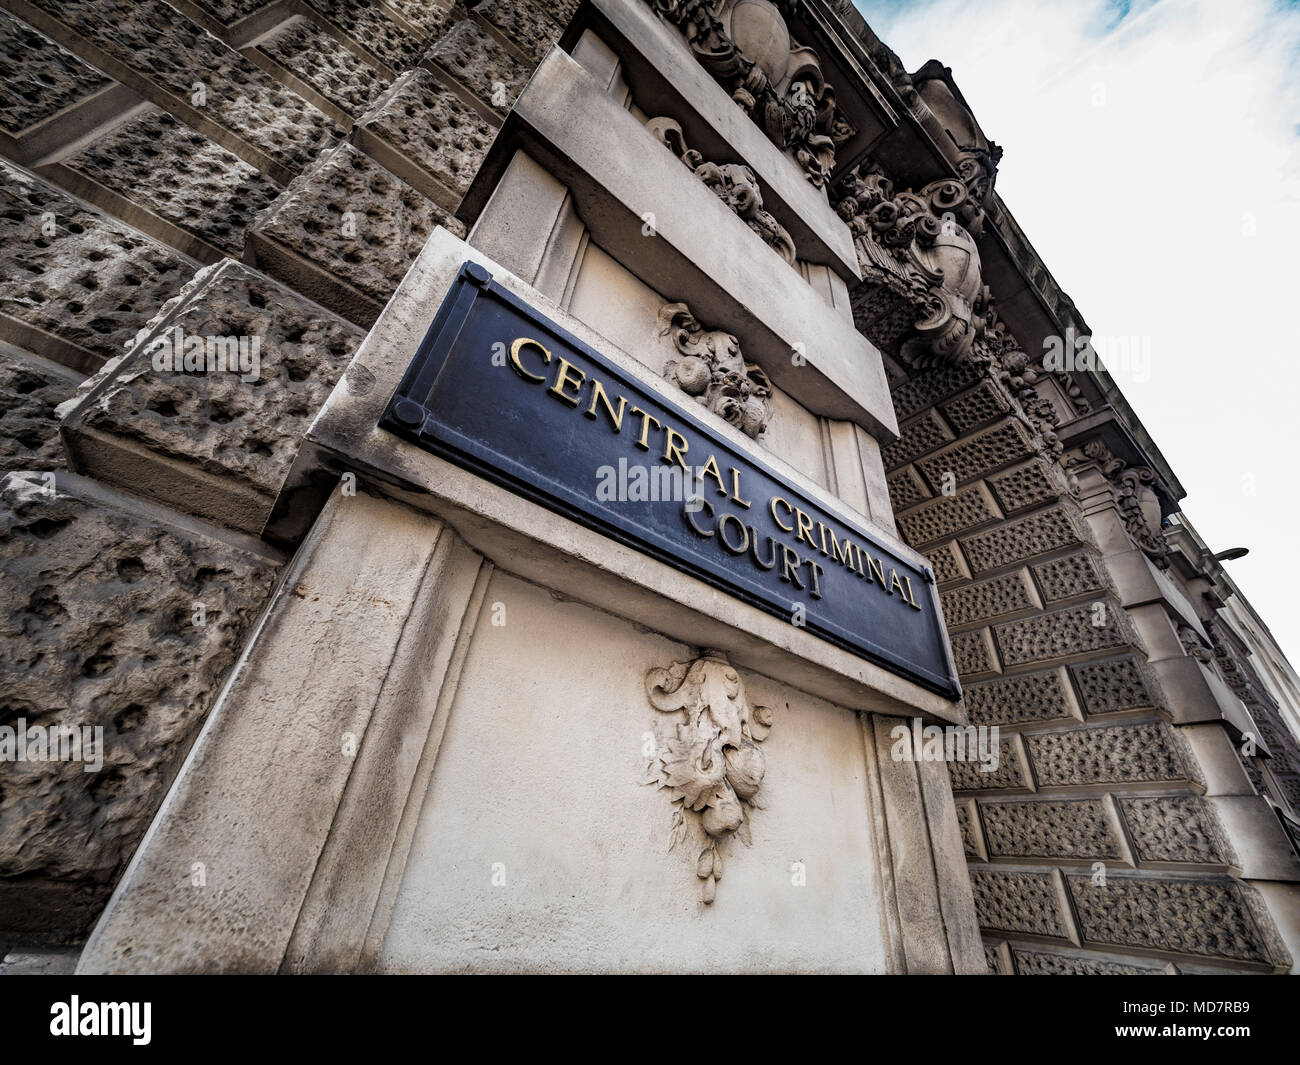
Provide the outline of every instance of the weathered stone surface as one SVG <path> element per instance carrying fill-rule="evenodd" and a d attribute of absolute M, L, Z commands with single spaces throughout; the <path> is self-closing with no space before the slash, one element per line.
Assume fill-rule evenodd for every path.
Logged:
<path fill-rule="evenodd" d="M 1231 858 L 1231 852 L 1214 812 L 1204 799 L 1194 795 L 1120 798 L 1118 802 L 1132 839 L 1138 862 L 1180 862 L 1204 864 L 1227 864 Z"/>
<path fill-rule="evenodd" d="M 351 115 L 361 114 L 375 95 L 387 84 L 387 76 L 307 19 L 299 17 L 285 24 L 256 45 L 262 52 L 302 79 L 323 96 Z"/>
<path fill-rule="evenodd" d="M 76 390 L 78 376 L 38 360 L 0 349 L 0 474 L 16 471 L 46 471 L 62 468 L 66 465 L 54 408 Z"/>
<path fill-rule="evenodd" d="M 1154 692 L 1155 685 L 1146 668 L 1134 657 L 1122 657 L 1072 666 L 1070 670 L 1087 713 L 1097 714 L 1137 709 L 1155 708 L 1160 703 Z"/>
<path fill-rule="evenodd" d="M 228 253 L 238 255 L 242 249 L 244 233 L 254 216 L 274 200 L 280 187 L 226 150 L 163 111 L 152 111 L 97 138 L 82 151 L 62 161 L 64 165 Z"/>
<path fill-rule="evenodd" d="M 892 509 L 898 511 L 927 499 L 932 493 L 912 468 L 906 467 L 886 478 Z"/>
<path fill-rule="evenodd" d="M 556 5 L 538 3 L 533 0 L 487 0 L 475 8 L 474 13 L 501 31 L 506 38 L 535 60 L 539 61 L 560 36 L 563 28 L 551 16 L 550 12 L 556 12 Z"/>
<path fill-rule="evenodd" d="M 9 474 L 0 483 L 0 623 L 7 652 L 0 661 L 0 722 L 6 724 L 91 726 L 103 728 L 103 765 L 92 773 L 81 763 L 24 761 L 6 764 L 0 792 L 0 927 L 16 931 L 85 931 L 147 826 L 170 779 L 237 654 L 243 636 L 269 594 L 276 566 L 267 558 L 183 524 L 167 524 L 105 501 L 79 478 L 60 475 L 55 493 L 45 492 L 40 478 Z M 193 624 L 198 604 L 204 608 L 203 624 Z"/>
<path fill-rule="evenodd" d="M 1010 406 L 1001 388 L 986 379 L 972 389 L 941 404 L 940 409 L 959 435 L 965 435 L 997 419 L 1007 412 Z"/>
<path fill-rule="evenodd" d="M 1007 932 L 1021 932 L 1064 939 L 1068 933 L 1061 911 L 1061 901 L 1052 873 L 1017 873 L 976 869 L 971 871 L 976 907 L 982 927 Z"/>
<path fill-rule="evenodd" d="M 384 0 L 387 5 L 396 11 L 409 22 L 421 30 L 426 40 L 441 34 L 458 18 L 452 9 L 452 0 Z"/>
<path fill-rule="evenodd" d="M 941 366 L 915 375 L 891 389 L 898 418 L 902 420 L 909 418 L 935 403 L 976 383 L 982 375 L 980 368 L 969 362 L 960 362 L 954 365 Z M 909 309 L 908 325 L 913 320 Z"/>
<path fill-rule="evenodd" d="M 416 69 L 401 76 L 358 120 L 357 128 L 378 138 L 459 198 L 469 185 L 496 133 L 496 128 L 451 91 L 438 83 L 428 70 Z"/>
<path fill-rule="evenodd" d="M 996 669 L 996 662 L 989 639 L 988 630 L 983 629 L 973 632 L 955 634 L 950 641 L 957 670 L 960 675 L 975 675 Z"/>
<path fill-rule="evenodd" d="M 461 20 L 426 53 L 425 61 L 435 63 L 484 103 L 504 115 L 522 89 L 531 71 L 471 20 Z"/>
<path fill-rule="evenodd" d="M 1123 609 L 1114 600 L 1101 600 L 994 626 L 993 633 L 1002 660 L 1007 666 L 1067 657 L 1082 653 L 1135 644 L 1137 637 Z"/>
<path fill-rule="evenodd" d="M 257 265 L 286 281 L 291 286 L 363 324 L 369 324 L 392 293 L 433 228 L 438 224 L 459 235 L 464 235 L 464 225 L 346 142 L 324 155 L 255 220 L 250 235 Z M 279 257 L 268 243 L 290 251 L 293 257 Z M 304 262 L 326 277 L 322 279 L 301 267 Z M 341 291 L 331 290 L 331 284 L 341 283 Z"/>
<path fill-rule="evenodd" d="M 955 761 L 948 763 L 953 791 L 1011 790 L 1016 789 L 1028 790 L 1029 786 L 1023 761 L 1013 736 L 1005 735 L 999 738 L 997 767 L 990 772 L 984 772 L 978 761 Z"/>
<path fill-rule="evenodd" d="M 193 0 L 201 7 L 208 11 L 219 21 L 224 25 L 229 26 L 261 8 L 266 6 L 271 0 Z"/>
<path fill-rule="evenodd" d="M 999 516 L 984 485 L 974 485 L 960 490 L 951 496 L 942 496 L 897 516 L 897 525 L 906 542 L 917 547 L 937 541 L 960 531 L 983 524 Z M 987 549 L 980 558 L 988 558 Z"/>
<path fill-rule="evenodd" d="M 418 58 L 422 41 L 408 33 L 383 11 L 382 6 L 365 0 L 305 0 L 309 5 L 328 19 L 353 41 L 397 73 L 404 70 Z"/>
<path fill-rule="evenodd" d="M 927 557 L 935 569 L 937 584 L 963 579 L 969 575 L 965 570 L 955 543 L 948 543 L 928 550 Z"/>
<path fill-rule="evenodd" d="M 1055 671 L 1019 675 L 964 686 L 964 696 L 971 723 L 979 725 L 1012 725 L 1070 717 L 1068 699 L 1060 675 Z"/>
<path fill-rule="evenodd" d="M 1069 956 L 1053 952 L 1013 949 L 1012 953 L 1017 973 L 1024 975 L 1134 975 L 1157 974 L 1167 971 L 1158 966 L 1140 966 L 1081 956 Z"/>
<path fill-rule="evenodd" d="M 1026 570 L 1019 570 L 942 593 L 941 602 L 945 622 L 950 627 L 988 620 L 1038 606 Z"/>
<path fill-rule="evenodd" d="M 34 4 L 141 77 L 189 102 L 201 84 L 203 103 L 196 109 L 239 139 L 250 144 L 292 172 L 300 171 L 325 145 L 343 134 L 327 117 L 235 51 L 160 0 L 33 0 Z"/>
<path fill-rule="evenodd" d="M 1031 568 L 1046 603 L 1062 602 L 1083 595 L 1094 595 L 1109 588 L 1108 582 L 1101 570 L 1100 564 L 1088 553 L 1078 553 L 1048 562 L 1035 564 Z"/>
<path fill-rule="evenodd" d="M 981 802 L 980 809 L 990 856 L 1060 858 L 1082 860 L 1119 859 L 1122 855 L 1114 830 L 1101 800 Z"/>
<path fill-rule="evenodd" d="M 1108 876 L 1104 885 L 1094 884 L 1088 875 L 1069 875 L 1067 880 L 1085 942 L 1132 947 L 1214 958 L 1258 962 L 1274 966 L 1289 966 L 1290 960 L 1256 894 L 1248 885 L 1226 879 L 1193 880 Z"/>
<path fill-rule="evenodd" d="M 94 94 L 110 84 L 110 80 L 24 22 L 0 10 L 0 127 L 13 134 L 32 128 L 67 107 Z"/>
<path fill-rule="evenodd" d="M 921 473 L 936 490 L 940 490 L 948 474 L 958 485 L 982 476 L 1012 463 L 1029 457 L 1034 453 L 1026 431 L 1017 421 L 1007 421 L 950 446 L 916 463 Z"/>
<path fill-rule="evenodd" d="M 1024 736 L 1035 776 L 1042 786 L 1064 786 L 1106 783 L 1128 783 L 1170 781 L 1190 781 L 1195 779 L 1189 754 L 1172 729 L 1161 722 L 1136 725 L 1078 729 L 1052 733 L 1034 733 Z"/>
<path fill-rule="evenodd" d="M 1061 490 L 1048 466 L 1039 459 L 990 477 L 989 482 L 995 497 L 1005 513 L 1009 515 L 1034 506 L 1054 500 L 1060 496 Z"/>
<path fill-rule="evenodd" d="M 228 261 L 203 270 L 150 324 L 129 355 L 89 383 L 64 421 L 68 444 L 79 469 L 143 495 L 245 531 L 259 533 L 298 449 L 302 433 L 337 381 L 363 334 L 358 328 L 240 264 Z M 185 336 L 246 338 L 260 347 L 256 378 L 245 382 L 239 370 L 184 373 L 154 369 L 151 353 L 159 339 L 171 339 L 179 327 Z"/>
<path fill-rule="evenodd" d="M 0 244 L 5 266 L 0 272 L 0 332 L 18 346 L 84 370 L 91 370 L 104 360 L 118 355 L 148 314 L 178 290 L 197 265 L 119 222 L 91 210 L 28 173 L 0 161 Z"/>
<path fill-rule="evenodd" d="M 975 535 L 959 540 L 973 573 L 982 573 L 1010 563 L 1029 559 L 1069 545 L 1088 541 L 1081 517 L 1073 507 L 1061 506 L 1038 512 Z"/>
<path fill-rule="evenodd" d="M 891 471 L 910 462 L 920 456 L 945 445 L 954 439 L 954 434 L 933 410 L 920 417 L 899 426 L 900 434 L 899 440 L 883 448 L 881 454 L 885 469 Z"/>

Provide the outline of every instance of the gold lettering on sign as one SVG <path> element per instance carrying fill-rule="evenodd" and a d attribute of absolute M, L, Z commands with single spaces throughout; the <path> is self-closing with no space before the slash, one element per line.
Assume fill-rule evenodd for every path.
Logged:
<path fill-rule="evenodd" d="M 544 356 L 544 365 L 549 365 L 552 358 L 551 352 L 539 342 L 530 338 L 518 338 L 513 343 L 510 349 L 509 360 L 514 371 L 523 379 L 539 383 L 545 380 L 545 375 L 536 375 L 528 371 L 523 367 L 520 356 L 524 348 L 529 347 L 539 350 Z"/>

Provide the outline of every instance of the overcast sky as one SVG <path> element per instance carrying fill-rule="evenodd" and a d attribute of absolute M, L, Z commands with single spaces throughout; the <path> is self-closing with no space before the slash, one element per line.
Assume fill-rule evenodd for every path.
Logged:
<path fill-rule="evenodd" d="M 1188 492 L 1182 508 L 1213 550 L 1245 545 L 1251 555 L 1225 565 L 1294 664 L 1300 667 L 1300 610 L 1295 602 L 1300 551 L 1296 463 L 1300 461 L 1300 290 L 1300 92 L 1300 5 L 1246 0 L 1163 0 L 1131 3 L 1091 0 L 853 0 L 877 34 L 912 72 L 932 57 L 948 66 L 987 135 L 1005 148 L 996 187 L 1051 271 L 1097 336 L 1138 337 L 1134 358 L 1108 360 L 1108 367 Z"/>

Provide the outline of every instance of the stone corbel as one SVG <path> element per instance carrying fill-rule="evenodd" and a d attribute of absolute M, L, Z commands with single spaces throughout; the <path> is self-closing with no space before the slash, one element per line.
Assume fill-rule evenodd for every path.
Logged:
<path fill-rule="evenodd" d="M 681 358 L 668 360 L 663 375 L 701 404 L 750 437 L 757 439 L 767 426 L 772 385 L 765 372 L 759 367 L 745 361 L 736 336 L 720 330 L 706 330 L 683 302 L 665 305 L 659 312 L 660 336 L 669 336 Z"/>
<path fill-rule="evenodd" d="M 763 205 L 763 199 L 757 177 L 750 168 L 741 164 L 716 164 L 705 160 L 699 152 L 688 147 L 681 126 L 668 117 L 656 117 L 647 121 L 646 125 L 659 141 L 676 155 L 718 198 L 787 263 L 794 267 L 797 259 L 795 244 L 789 233 Z"/>
<path fill-rule="evenodd" d="M 1168 569 L 1170 549 L 1161 529 L 1161 506 L 1153 488 L 1156 478 L 1152 470 L 1143 466 L 1134 466 L 1115 456 L 1103 441 L 1095 439 L 1084 442 L 1080 449 L 1081 461 L 1094 463 L 1109 483 L 1120 517 L 1130 537 L 1139 549 L 1161 569 Z"/>
<path fill-rule="evenodd" d="M 667 791 L 674 809 L 668 851 L 683 843 L 699 848 L 694 870 L 702 883 L 702 902 L 712 904 L 722 872 L 721 845 L 734 836 L 747 846 L 751 845 L 750 811 L 761 808 L 758 798 L 767 763 L 758 743 L 766 738 L 774 721 L 772 709 L 749 704 L 740 676 L 721 651 L 707 651 L 698 659 L 648 671 L 645 682 L 648 699 L 658 712 L 678 715 L 674 731 L 651 762 L 652 783 Z"/>

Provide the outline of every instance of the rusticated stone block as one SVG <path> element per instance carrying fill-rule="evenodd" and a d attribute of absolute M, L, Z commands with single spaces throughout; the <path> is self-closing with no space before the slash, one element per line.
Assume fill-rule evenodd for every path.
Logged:
<path fill-rule="evenodd" d="M 381 5 L 372 3 L 368 0 L 304 0 L 307 4 L 329 20 L 348 37 L 396 73 L 404 70 L 413 65 L 419 55 L 423 37 L 411 35 L 384 12 Z"/>
<path fill-rule="evenodd" d="M 1000 387 L 985 379 L 973 389 L 943 403 L 940 409 L 959 435 L 965 435 L 1001 417 L 1011 408 Z"/>
<path fill-rule="evenodd" d="M 322 155 L 313 167 L 296 179 L 255 222 L 249 234 L 249 253 L 256 265 L 301 292 L 363 325 L 372 324 L 436 224 L 462 237 L 465 227 L 433 203 L 348 143 Z"/>
<path fill-rule="evenodd" d="M 1212 809 L 1199 795 L 1120 798 L 1118 802 L 1132 839 L 1138 862 L 1177 862 L 1224 865 L 1231 863 L 1232 853 Z"/>
<path fill-rule="evenodd" d="M 119 222 L 89 209 L 42 180 L 0 161 L 0 247 L 5 266 L 0 271 L 0 339 L 85 372 L 92 372 L 105 360 L 118 355 L 149 313 L 177 291 L 198 265 Z"/>
<path fill-rule="evenodd" d="M 958 673 L 963 676 L 979 674 L 998 671 L 997 661 L 992 648 L 988 630 L 981 629 L 976 631 L 956 634 L 951 637 L 951 648 Z"/>
<path fill-rule="evenodd" d="M 980 808 L 990 855 L 996 857 L 1062 858 L 1079 860 L 1120 859 L 1122 853 L 1115 831 L 1101 800 L 982 802 Z"/>
<path fill-rule="evenodd" d="M 962 802 L 955 805 L 958 824 L 962 839 L 964 852 L 968 857 L 978 859 L 985 857 L 980 852 L 972 822 L 975 816 L 973 805 L 968 802 Z"/>
<path fill-rule="evenodd" d="M 508 111 L 529 77 L 531 70 L 471 20 L 461 20 L 425 54 L 424 62 L 436 64 L 475 97 L 502 115 Z"/>
<path fill-rule="evenodd" d="M 452 8 L 452 0 L 383 0 L 387 5 L 421 31 L 425 40 L 441 35 L 458 19 Z"/>
<path fill-rule="evenodd" d="M 989 620 L 1040 606 L 1034 593 L 1026 571 L 1020 570 L 942 593 L 941 603 L 945 621 L 949 627 Z"/>
<path fill-rule="evenodd" d="M 948 765 L 953 790 L 963 792 L 988 791 L 1032 790 L 1027 771 L 1019 746 L 1014 736 L 999 736 L 996 767 L 985 773 L 978 760 L 950 761 Z"/>
<path fill-rule="evenodd" d="M 10 474 L 0 481 L 0 625 L 7 654 L 0 658 L 0 725 L 102 727 L 102 767 L 87 773 L 88 763 L 39 761 L 8 762 L 0 782 L 0 929 L 18 932 L 84 934 L 151 820 L 171 778 L 235 660 L 245 634 L 271 592 L 277 562 L 241 540 L 226 541 L 198 524 L 104 496 L 102 490 L 78 477 L 61 473 L 51 493 L 37 476 Z"/>
<path fill-rule="evenodd" d="M 942 496 L 896 517 L 897 525 L 906 542 L 916 547 L 935 542 L 961 531 L 985 523 L 1000 516 L 985 486 L 978 484 L 961 490 L 950 496 Z"/>
<path fill-rule="evenodd" d="M 268 4 L 271 0 L 194 0 L 198 5 L 212 14 L 222 25 L 229 26 Z"/>
<path fill-rule="evenodd" d="M 934 568 L 938 584 L 963 579 L 969 576 L 964 567 L 955 544 L 947 543 L 928 550 L 927 557 Z"/>
<path fill-rule="evenodd" d="M 1082 519 L 1072 507 L 1062 506 L 1034 513 L 981 533 L 960 539 L 961 545 L 974 573 L 982 573 L 1004 565 L 1027 560 L 1070 545 L 1088 542 L 1089 538 Z"/>
<path fill-rule="evenodd" d="M 32 128 L 69 106 L 93 95 L 111 84 L 110 80 L 24 22 L 0 10 L 0 128 L 14 135 Z"/>
<path fill-rule="evenodd" d="M 883 448 L 881 455 L 885 469 L 891 471 L 909 463 L 916 458 L 940 447 L 954 439 L 953 433 L 934 411 L 929 411 L 920 417 L 901 425 L 899 440 Z M 942 490 L 943 486 L 938 484 L 937 489 Z"/>
<path fill-rule="evenodd" d="M 898 511 L 927 499 L 932 493 L 912 468 L 906 467 L 901 470 L 886 477 L 892 508 Z"/>
<path fill-rule="evenodd" d="M 1085 942 L 1239 961 L 1259 962 L 1277 968 L 1290 966 L 1290 959 L 1261 901 L 1250 886 L 1225 878 L 1188 880 L 1159 877 L 1108 876 L 1104 885 L 1094 883 L 1088 875 L 1069 875 L 1067 880 Z"/>
<path fill-rule="evenodd" d="M 475 15 L 484 19 L 498 30 L 517 47 L 536 61 L 540 61 L 562 33 L 562 27 L 550 16 L 556 9 L 555 5 L 534 0 L 486 0 L 474 8 Z"/>
<path fill-rule="evenodd" d="M 979 367 L 968 361 L 918 373 L 891 389 L 897 417 L 901 420 L 907 419 L 939 401 L 973 385 L 981 378 L 982 372 Z M 909 326 L 914 319 L 909 309 Z"/>
<path fill-rule="evenodd" d="M 355 117 L 363 112 L 373 98 L 388 82 L 387 76 L 306 18 L 297 17 L 276 30 L 272 35 L 258 42 L 259 50 L 301 79 L 342 110 Z"/>
<path fill-rule="evenodd" d="M 976 909 L 982 928 L 1013 933 L 1018 932 L 1067 939 L 1068 931 L 1062 911 L 1062 900 L 1052 873 L 1008 872 L 979 869 L 972 869 L 971 874 Z"/>
<path fill-rule="evenodd" d="M 1142 966 L 1102 960 L 1094 957 L 1062 955 L 1054 952 L 1013 949 L 1012 953 L 1017 973 L 1024 975 L 1147 975 L 1158 974 L 1168 971 L 1157 966 Z"/>
<path fill-rule="evenodd" d="M 285 172 L 270 175 L 282 179 L 302 169 L 323 146 L 343 134 L 327 117 L 238 53 L 160 0 L 30 0 L 39 8 L 136 76 L 132 86 L 170 111 L 177 100 L 193 108 L 193 115 L 215 122 L 235 140 L 252 146 Z M 170 98 L 147 91 L 152 84 L 161 87 Z"/>
<path fill-rule="evenodd" d="M 152 321 L 129 355 L 90 382 L 65 418 L 64 433 L 77 468 L 150 498 L 244 531 L 260 533 L 297 451 L 303 431 L 340 377 L 363 334 L 358 328 L 242 265 L 228 261 L 205 269 Z M 154 367 L 154 349 L 165 340 L 173 351 L 178 328 L 183 337 L 240 338 L 259 347 L 254 372 L 246 375 L 243 368 L 182 373 Z"/>
<path fill-rule="evenodd" d="M 1057 499 L 1063 493 L 1045 463 L 1037 459 L 1029 463 L 990 477 L 989 484 L 999 504 L 1008 515 Z"/>
<path fill-rule="evenodd" d="M 60 469 L 66 465 L 55 408 L 75 391 L 80 376 L 55 365 L 0 348 L 0 474 L 18 471 L 46 471 Z"/>
<path fill-rule="evenodd" d="M 979 725 L 1015 725 L 1070 717 L 1070 703 L 1060 673 L 1053 671 L 1024 674 L 964 686 L 964 697 L 971 723 Z"/>
<path fill-rule="evenodd" d="M 1154 680 L 1149 677 L 1147 669 L 1132 656 L 1070 666 L 1070 670 L 1087 714 L 1098 714 L 1128 710 L 1153 708 L 1159 705 Z"/>
<path fill-rule="evenodd" d="M 100 136 L 78 153 L 62 161 L 63 165 L 221 250 L 238 256 L 242 248 L 244 233 L 254 216 L 274 200 L 280 187 L 234 155 L 163 111 L 151 111 Z"/>
<path fill-rule="evenodd" d="M 1173 781 L 1186 782 L 1195 780 L 1195 772 L 1179 738 L 1164 723 L 1147 723 L 1138 725 L 1084 728 L 1052 733 L 1032 733 L 1024 736 L 1035 777 L 1042 787 Z"/>
<path fill-rule="evenodd" d="M 1135 644 L 1137 637 L 1122 608 L 1114 601 L 1106 599 L 995 626 L 993 633 L 1003 663 L 1009 666 L 1067 657 L 1082 653 Z"/>
<path fill-rule="evenodd" d="M 357 144 L 429 197 L 450 206 L 458 203 L 479 167 L 497 131 L 477 110 L 439 83 L 428 70 L 416 69 L 401 76 L 358 121 L 352 135 Z"/>
<path fill-rule="evenodd" d="M 1078 553 L 1044 563 L 1039 563 L 1031 567 L 1045 601 L 1049 603 L 1059 602 L 1108 590 L 1109 584 L 1101 571 L 1099 563 L 1087 553 Z"/>
<path fill-rule="evenodd" d="M 1032 456 L 1033 450 L 1025 430 L 1017 421 L 1007 421 L 963 440 L 917 462 L 917 466 L 930 485 L 939 491 L 943 485 L 947 474 L 958 485 L 992 472 L 1012 463 Z"/>

